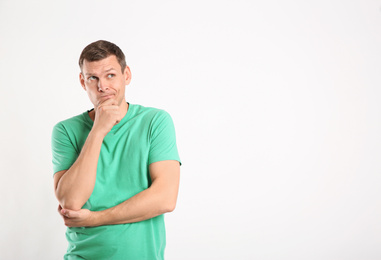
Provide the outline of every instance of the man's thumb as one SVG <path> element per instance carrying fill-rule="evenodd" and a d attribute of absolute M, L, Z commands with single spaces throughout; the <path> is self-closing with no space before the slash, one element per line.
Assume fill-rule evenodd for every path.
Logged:
<path fill-rule="evenodd" d="M 63 215 L 69 218 L 72 218 L 78 216 L 78 213 L 74 211 L 66 209 L 62 209 L 61 212 Z"/>

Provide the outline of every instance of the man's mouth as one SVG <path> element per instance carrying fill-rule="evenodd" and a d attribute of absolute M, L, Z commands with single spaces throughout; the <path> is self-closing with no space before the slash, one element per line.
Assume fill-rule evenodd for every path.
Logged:
<path fill-rule="evenodd" d="M 110 94 L 109 95 L 105 95 L 101 96 L 101 99 L 108 99 L 112 97 L 114 95 Z"/>

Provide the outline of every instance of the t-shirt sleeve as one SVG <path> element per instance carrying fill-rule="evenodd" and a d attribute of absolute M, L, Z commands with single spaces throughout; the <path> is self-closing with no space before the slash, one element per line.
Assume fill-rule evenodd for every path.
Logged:
<path fill-rule="evenodd" d="M 52 134 L 51 142 L 52 152 L 52 158 L 53 168 L 54 174 L 59 171 L 65 170 L 69 169 L 78 157 L 78 153 L 75 148 L 71 141 L 67 132 L 63 124 L 59 123 L 54 126 Z"/>
<path fill-rule="evenodd" d="M 172 118 L 166 111 L 160 110 L 155 116 L 151 122 L 150 133 L 150 146 L 149 153 L 148 164 L 159 161 L 168 160 L 175 160 L 179 162 L 181 166 L 181 163 L 178 152 L 177 148 L 175 130 Z"/>

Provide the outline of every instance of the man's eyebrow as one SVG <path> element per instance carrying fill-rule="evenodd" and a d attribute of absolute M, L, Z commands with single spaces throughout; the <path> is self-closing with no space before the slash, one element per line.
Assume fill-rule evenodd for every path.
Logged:
<path fill-rule="evenodd" d="M 93 73 L 88 73 L 90 72 L 84 74 L 87 76 L 92 76 L 95 74 Z M 112 68 L 111 68 L 107 70 L 104 72 L 106 73 L 116 69 Z"/>

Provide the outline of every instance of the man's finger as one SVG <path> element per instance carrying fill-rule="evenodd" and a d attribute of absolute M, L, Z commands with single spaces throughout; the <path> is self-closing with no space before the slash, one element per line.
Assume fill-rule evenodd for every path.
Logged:
<path fill-rule="evenodd" d="M 61 212 L 63 215 L 69 218 L 75 218 L 79 216 L 79 213 L 75 211 L 64 209 L 62 209 Z"/>
<path fill-rule="evenodd" d="M 106 105 L 106 106 L 110 105 L 114 105 L 116 106 L 118 105 L 115 99 L 113 98 L 109 98 L 105 100 L 99 104 L 99 106 Z"/>
<path fill-rule="evenodd" d="M 58 206 L 57 210 L 60 216 L 64 218 L 66 217 L 62 214 L 62 209 L 61 205 L 58 205 Z"/>

